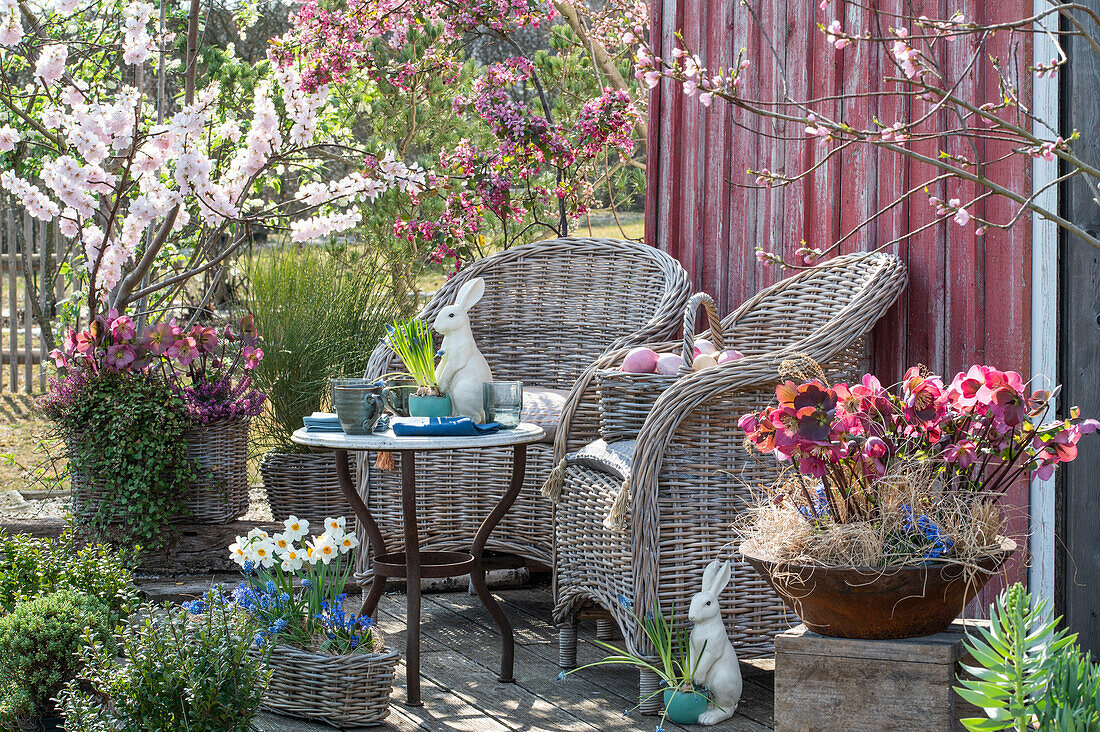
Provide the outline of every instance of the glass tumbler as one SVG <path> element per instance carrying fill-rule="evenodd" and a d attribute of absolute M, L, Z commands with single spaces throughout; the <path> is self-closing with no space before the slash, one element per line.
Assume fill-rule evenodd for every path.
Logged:
<path fill-rule="evenodd" d="M 518 381 L 496 381 L 484 384 L 484 403 L 487 421 L 496 422 L 509 429 L 518 426 L 521 417 L 523 396 L 523 383 Z"/>

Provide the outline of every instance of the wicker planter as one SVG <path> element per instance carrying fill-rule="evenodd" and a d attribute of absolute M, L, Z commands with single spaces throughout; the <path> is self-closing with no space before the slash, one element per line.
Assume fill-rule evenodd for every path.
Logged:
<path fill-rule="evenodd" d="M 264 708 L 280 714 L 323 722 L 338 727 L 381 725 L 387 717 L 395 670 L 400 656 L 396 650 L 385 649 L 377 654 L 360 653 L 336 656 L 279 645 L 271 650 L 267 661 L 273 672 L 262 703 Z"/>
<path fill-rule="evenodd" d="M 185 515 L 181 518 L 201 523 L 223 524 L 231 522 L 246 512 L 249 506 L 248 451 L 249 418 L 222 421 L 194 428 L 187 432 L 188 457 L 199 465 L 201 476 L 190 484 L 183 498 Z"/>
<path fill-rule="evenodd" d="M 309 521 L 311 525 L 321 525 L 327 517 L 346 516 L 348 521 L 346 531 L 354 532 L 355 524 L 352 511 L 342 492 L 336 471 L 336 459 L 334 451 L 298 454 L 273 451 L 266 452 L 259 468 L 274 521 L 281 521 L 291 515 Z M 355 459 L 349 457 L 349 468 L 355 476 Z"/>
<path fill-rule="evenodd" d="M 247 511 L 249 504 L 249 488 L 247 467 L 249 420 L 245 418 L 218 422 L 189 430 L 185 435 L 188 445 L 187 457 L 199 465 L 201 475 L 189 485 L 181 498 L 182 511 L 175 521 L 217 524 L 229 523 Z M 91 515 L 97 513 L 100 505 L 113 501 L 113 497 L 106 482 L 97 476 L 85 474 L 70 468 L 70 481 L 74 515 Z"/>

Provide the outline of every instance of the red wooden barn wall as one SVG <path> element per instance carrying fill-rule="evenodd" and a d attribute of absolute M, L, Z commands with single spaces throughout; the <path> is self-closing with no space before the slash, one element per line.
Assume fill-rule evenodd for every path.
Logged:
<path fill-rule="evenodd" d="M 768 121 L 751 117 L 716 99 L 709 109 L 665 79 L 652 92 L 649 109 L 647 240 L 678 258 L 693 277 L 697 288 L 712 293 L 724 314 L 783 274 L 755 260 L 756 246 L 792 257 L 801 240 L 823 249 L 907 189 L 934 177 L 929 165 L 911 164 L 866 149 L 846 151 L 802 183 L 770 191 L 736 187 L 753 182 L 747 168 L 794 173 L 821 159 L 826 149 L 803 139 L 767 141 L 744 127 L 780 132 Z M 976 238 L 974 223 L 964 228 L 950 222 L 936 224 L 909 241 L 890 246 L 909 266 L 911 286 L 873 333 L 872 367 L 885 384 L 897 381 L 907 365 L 922 363 L 949 379 L 972 363 L 986 363 L 1029 374 L 1030 226 L 1024 224 Z M 888 61 L 870 44 L 856 44 L 839 53 L 826 43 L 817 25 L 839 17 L 850 34 L 870 29 L 867 10 L 836 0 L 822 13 L 816 0 L 748 0 L 758 15 L 754 18 L 739 0 L 653 0 L 651 34 L 659 56 L 670 56 L 677 31 L 710 69 L 733 66 L 742 47 L 753 64 L 741 88 L 746 99 L 779 99 L 780 78 L 774 58 L 781 58 L 793 99 L 822 99 L 820 108 L 864 128 L 874 116 L 888 124 L 908 119 L 902 102 L 855 99 L 829 101 L 835 95 L 883 87 Z M 875 226 L 844 246 L 844 252 L 874 249 L 937 218 L 924 195 L 880 218 Z M 1027 16 L 1032 0 L 916 0 L 916 13 L 944 19 L 960 9 L 968 19 L 991 22 Z M 992 178 L 1025 187 L 1030 181 L 1030 162 L 1017 157 L 987 172 Z M 1022 482 L 1009 497 L 1019 535 L 1026 532 L 1027 487 Z M 995 221 L 1007 220 L 1012 211 L 1003 201 L 989 200 L 971 210 Z M 966 88 L 982 101 L 999 98 L 993 73 Z M 970 59 L 966 41 L 946 45 L 947 64 L 957 70 Z M 1030 96 L 1029 40 L 1017 38 L 1020 64 Z M 975 192 L 956 183 L 948 190 L 932 189 L 941 198 L 973 199 Z M 992 48 L 1007 58 L 1008 34 L 994 39 Z M 913 143 L 934 158 L 936 141 Z M 902 2 L 889 0 L 877 7 L 897 11 Z M 1006 151 L 988 147 L 984 159 L 999 157 Z M 956 137 L 947 151 L 965 152 Z"/>

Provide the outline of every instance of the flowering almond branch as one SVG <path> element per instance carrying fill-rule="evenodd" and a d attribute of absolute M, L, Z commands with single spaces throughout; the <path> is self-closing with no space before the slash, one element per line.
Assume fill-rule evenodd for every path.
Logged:
<path fill-rule="evenodd" d="M 820 99 L 798 98 L 790 91 L 783 59 L 750 2 L 746 4 L 772 54 L 780 79 L 780 96 L 771 100 L 750 99 L 742 86 L 752 66 L 743 49 L 736 68 L 707 69 L 683 42 L 662 58 L 645 42 L 637 50 L 637 76 L 652 88 L 662 77 L 677 80 L 684 92 L 709 107 L 717 96 L 755 120 L 741 125 L 766 137 L 772 134 L 760 129 L 760 119 L 773 120 L 789 137 L 816 140 L 825 153 L 812 165 L 794 171 L 750 170 L 755 187 L 770 188 L 802 181 L 843 150 L 864 146 L 927 165 L 935 174 L 915 185 L 824 248 L 804 245 L 799 251 L 802 262 L 784 262 L 779 255 L 758 250 L 759 259 L 791 266 L 807 266 L 912 197 L 923 194 L 938 216 L 962 227 L 973 226 L 977 237 L 992 228 L 1009 229 L 1026 213 L 1037 214 L 1100 249 L 1100 238 L 1038 202 L 1043 191 L 1080 176 L 1100 186 L 1100 171 L 1074 152 L 1077 130 L 1067 140 L 1057 135 L 1057 120 L 1040 119 L 1024 101 L 1027 81 L 1018 70 L 1041 77 L 1058 73 L 1068 60 L 1055 32 L 1060 17 L 1066 17 L 1093 50 L 1100 55 L 1096 34 L 1100 29 L 1100 16 L 1080 4 L 1053 2 L 1047 10 L 1005 23 L 977 23 L 957 13 L 946 19 L 887 12 L 876 4 L 845 3 L 844 8 L 860 10 L 869 30 L 846 26 L 832 15 L 833 1 L 824 0 L 818 5 L 825 18 L 817 27 L 838 57 L 848 49 L 869 47 L 868 59 L 883 58 L 887 69 L 880 89 L 867 89 Z M 1014 158 L 1038 158 L 1061 161 L 1063 174 L 1034 190 L 999 177 L 996 164 Z M 1057 55 L 1048 61 L 1020 61 L 1021 40 L 1036 32 L 1037 25 L 1053 41 Z M 870 108 L 910 110 L 902 118 L 882 120 L 843 117 L 841 101 L 857 99 L 869 100 Z M 980 215 L 978 204 L 992 196 L 1013 202 L 1012 215 L 996 220 Z M 997 79 L 995 98 L 977 99 L 970 90 L 984 77 Z M 920 228 L 881 245 L 882 249 L 920 232 Z M 948 65 L 946 48 L 952 48 L 952 63 Z"/>

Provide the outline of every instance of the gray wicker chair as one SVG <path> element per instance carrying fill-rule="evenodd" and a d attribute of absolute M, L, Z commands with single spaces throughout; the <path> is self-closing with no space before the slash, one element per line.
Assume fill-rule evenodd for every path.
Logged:
<path fill-rule="evenodd" d="M 680 327 L 681 314 L 691 292 L 688 275 L 676 261 L 663 252 L 638 242 L 589 238 L 565 238 L 522 245 L 472 263 L 449 281 L 426 306 L 421 315 L 429 324 L 440 309 L 452 303 L 458 288 L 473 276 L 486 279 L 486 294 L 470 313 L 475 339 L 498 379 L 521 380 L 526 385 L 568 392 L 576 380 L 604 352 L 673 337 Z M 482 522 L 506 488 L 511 464 L 511 448 L 485 450 L 473 461 L 468 453 L 438 452 L 418 455 L 417 468 L 422 548 L 433 550 L 465 550 Z M 513 553 L 548 566 L 552 563 L 552 507 L 538 494 L 553 464 L 553 443 L 549 440 L 528 447 L 526 483 L 514 506 L 494 531 L 486 548 Z M 402 532 L 399 454 L 393 470 L 378 470 L 373 453 L 359 459 L 360 491 L 388 543 L 400 544 Z M 556 434 L 587 442 L 597 434 L 598 411 L 591 399 L 586 407 L 565 409 Z M 390 349 L 381 343 L 371 356 L 366 376 L 378 377 L 402 368 Z M 367 552 L 361 552 L 356 575 L 361 582 L 368 574 Z"/>
<path fill-rule="evenodd" d="M 840 256 L 761 291 L 735 311 L 711 334 L 744 353 L 747 358 L 681 377 L 631 377 L 616 370 L 625 352 L 608 353 L 582 377 L 581 383 L 601 382 L 601 371 L 611 382 L 646 383 L 646 379 L 667 379 L 663 392 L 651 395 L 635 425 L 636 441 L 616 420 L 630 422 L 632 410 L 613 407 L 604 416 L 607 440 L 570 454 L 545 490 L 555 501 L 555 621 L 558 625 L 562 667 L 576 666 L 576 617 L 585 606 L 600 605 L 620 627 L 632 652 L 652 654 L 632 614 L 650 611 L 656 598 L 665 614 L 674 611 L 676 627 L 687 627 L 686 612 L 692 595 L 699 590 L 705 565 L 720 554 L 732 554 L 733 524 L 741 515 L 752 487 L 775 479 L 774 463 L 753 458 L 743 447 L 744 434 L 737 427 L 738 416 L 772 402 L 780 363 L 793 354 L 811 356 L 833 380 L 850 378 L 865 368 L 866 333 L 900 295 L 908 276 L 899 258 L 874 252 Z M 773 635 L 791 625 L 782 603 L 747 563 L 734 559 L 734 573 L 722 603 L 727 627 L 741 658 L 773 654 Z M 704 300 L 713 311 L 711 298 L 697 295 L 690 303 L 683 330 L 694 334 L 695 309 Z M 643 671 L 640 685 L 643 698 L 657 688 L 657 676 Z M 692 345 L 688 336 L 683 342 L 659 345 L 657 351 L 673 352 Z M 572 445 L 559 438 L 555 456 L 565 458 Z M 583 399 L 570 404 L 571 408 L 586 409 Z M 656 698 L 642 708 L 655 712 Z M 618 503 L 621 520 L 613 518 Z"/>

